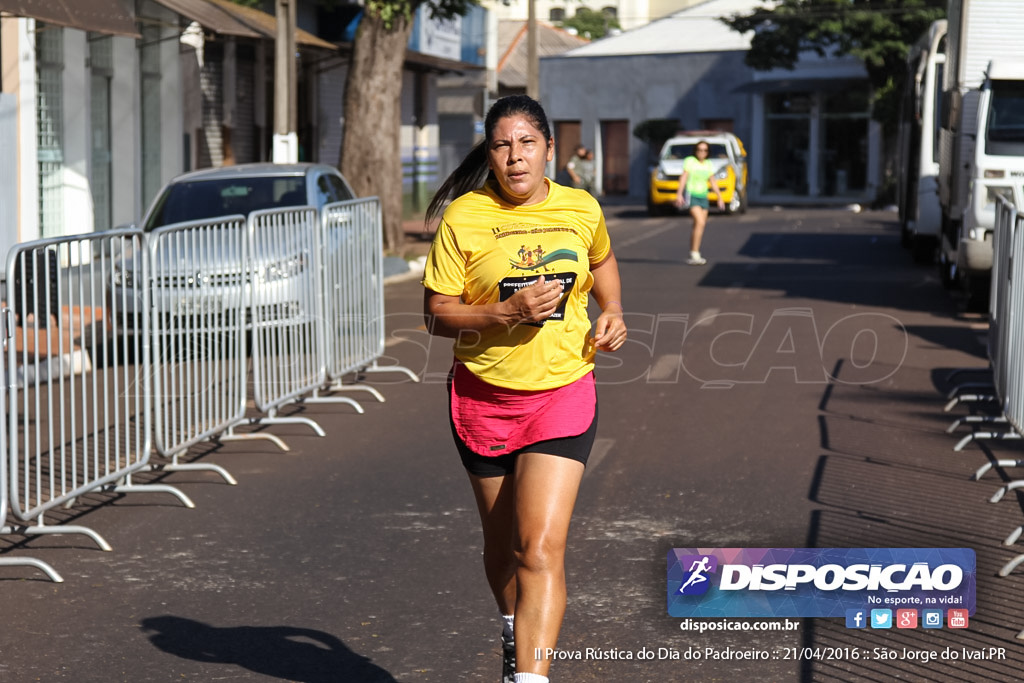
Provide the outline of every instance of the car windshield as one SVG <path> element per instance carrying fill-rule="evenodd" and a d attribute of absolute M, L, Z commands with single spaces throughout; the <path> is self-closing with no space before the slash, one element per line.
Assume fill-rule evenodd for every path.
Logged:
<path fill-rule="evenodd" d="M 695 143 L 672 144 L 665 152 L 662 158 L 664 160 L 680 160 L 693 155 Z M 728 159 L 728 152 L 726 146 L 720 143 L 708 143 L 710 148 L 709 151 L 709 159 Z"/>
<path fill-rule="evenodd" d="M 306 180 L 304 176 L 287 176 L 281 177 L 268 176 L 264 177 L 234 178 L 174 183 L 164 193 L 144 229 L 148 231 L 164 225 L 202 220 L 236 214 L 247 215 L 251 212 L 259 210 L 303 205 L 307 204 Z"/>

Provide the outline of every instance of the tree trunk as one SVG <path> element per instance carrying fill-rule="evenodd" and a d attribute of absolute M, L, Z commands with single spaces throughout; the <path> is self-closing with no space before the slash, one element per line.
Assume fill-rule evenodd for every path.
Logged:
<path fill-rule="evenodd" d="M 399 16 L 389 31 L 378 16 L 368 10 L 360 22 L 353 48 L 352 60 L 346 83 L 340 169 L 359 197 L 379 196 L 382 210 L 384 247 L 391 252 L 400 251 L 403 245 L 402 210 L 403 173 L 400 147 L 402 68 L 412 27 L 412 21 Z"/>

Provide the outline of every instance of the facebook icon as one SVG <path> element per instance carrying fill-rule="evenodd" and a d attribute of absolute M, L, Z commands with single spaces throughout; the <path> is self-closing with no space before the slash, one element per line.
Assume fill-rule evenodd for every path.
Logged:
<path fill-rule="evenodd" d="M 846 628 L 866 628 L 867 623 L 866 610 L 862 609 L 846 609 Z"/>

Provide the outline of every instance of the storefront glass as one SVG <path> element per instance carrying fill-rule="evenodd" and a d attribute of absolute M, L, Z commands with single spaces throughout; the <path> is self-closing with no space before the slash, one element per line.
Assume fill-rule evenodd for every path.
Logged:
<path fill-rule="evenodd" d="M 868 104 L 867 91 L 861 88 L 852 88 L 833 93 L 822 93 L 822 119 L 820 129 L 818 184 L 821 195 L 831 197 L 859 196 L 866 190 L 868 157 Z"/>
<path fill-rule="evenodd" d="M 809 92 L 768 93 L 765 97 L 766 125 L 766 143 L 764 192 L 775 194 L 805 196 L 808 192 L 807 164 L 809 159 L 810 127 L 812 108 L 812 96 Z"/>
<path fill-rule="evenodd" d="M 831 90 L 766 93 L 764 97 L 765 125 L 765 152 L 763 193 L 768 195 L 802 197 L 862 198 L 868 189 L 869 149 L 869 103 L 867 85 Z"/>

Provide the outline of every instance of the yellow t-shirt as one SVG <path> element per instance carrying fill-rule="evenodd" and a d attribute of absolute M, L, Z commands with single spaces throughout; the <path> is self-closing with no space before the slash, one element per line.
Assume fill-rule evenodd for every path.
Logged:
<path fill-rule="evenodd" d="M 423 285 L 434 292 L 459 297 L 465 304 L 486 304 L 504 300 L 543 274 L 546 280 L 556 276 L 564 285 L 563 300 L 555 314 L 541 325 L 521 324 L 509 329 L 496 325 L 480 332 L 464 331 L 454 345 L 455 357 L 477 376 L 494 385 L 519 390 L 539 390 L 563 387 L 593 370 L 594 349 L 590 337 L 591 324 L 587 314 L 588 293 L 594 282 L 589 268 L 607 258 L 611 248 L 603 214 L 597 201 L 587 191 L 564 187 L 548 180 L 549 193 L 541 203 L 515 207 L 502 200 L 489 181 L 484 187 L 455 199 L 444 212 L 425 265 Z"/>

